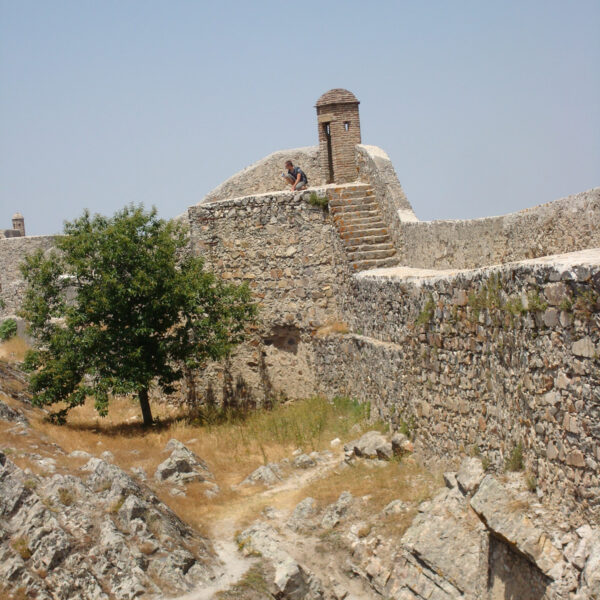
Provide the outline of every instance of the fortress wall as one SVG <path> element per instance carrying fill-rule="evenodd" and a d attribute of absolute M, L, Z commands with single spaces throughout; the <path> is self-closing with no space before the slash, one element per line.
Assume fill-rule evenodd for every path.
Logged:
<path fill-rule="evenodd" d="M 475 268 L 487 265 L 498 264 L 596 247 L 600 247 L 600 187 L 588 191 L 514 213 L 502 216 L 462 221 L 403 222 L 399 227 L 401 263 L 414 267 L 435 268 Z"/>
<path fill-rule="evenodd" d="M 373 414 L 398 425 L 402 420 L 410 424 L 422 449 L 441 457 L 480 452 L 497 470 L 521 441 L 527 470 L 537 479 L 539 488 L 567 511 L 576 510 L 600 515 L 600 250 L 589 251 L 483 269 L 420 277 L 407 275 L 407 269 L 388 269 L 353 277 L 348 293 L 349 323 L 352 334 L 314 338 L 315 370 L 321 392 L 327 395 L 344 394 L 372 403 Z M 387 277 L 383 272 L 398 273 Z"/>
<path fill-rule="evenodd" d="M 207 194 L 202 200 L 201 204 L 256 194 L 261 194 L 269 192 L 284 191 L 290 187 L 280 175 L 285 169 L 284 164 L 286 160 L 291 160 L 296 166 L 300 166 L 306 174 L 311 187 L 326 184 L 322 177 L 318 157 L 318 146 L 313 146 L 280 151 L 273 153 L 249 166 L 231 177 Z"/>
<path fill-rule="evenodd" d="M 283 192 L 253 196 L 192 207 L 189 211 L 192 250 L 206 259 L 207 268 L 213 270 L 226 280 L 236 283 L 248 282 L 260 304 L 260 321 L 254 338 L 238 349 L 230 364 L 211 365 L 198 382 L 198 391 L 204 393 L 209 384 L 219 399 L 225 388 L 240 385 L 242 393 L 248 393 L 260 401 L 269 393 L 282 394 L 292 397 L 306 397 L 314 393 L 314 378 L 310 369 L 313 333 L 325 324 L 340 320 L 342 289 L 349 276 L 349 266 L 334 225 L 323 210 L 307 203 L 309 192 Z"/>
<path fill-rule="evenodd" d="M 19 266 L 25 257 L 38 249 L 47 250 L 53 246 L 55 236 L 32 236 L 28 237 L 17 237 L 0 239 L 0 297 L 5 303 L 4 309 L 0 308 L 0 317 L 14 316 L 21 305 L 25 285 L 20 272 Z"/>

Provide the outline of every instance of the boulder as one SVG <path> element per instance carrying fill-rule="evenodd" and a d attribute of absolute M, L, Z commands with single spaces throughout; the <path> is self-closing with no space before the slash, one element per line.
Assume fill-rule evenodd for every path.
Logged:
<path fill-rule="evenodd" d="M 240 484 L 240 486 L 261 484 L 269 486 L 273 485 L 281 481 L 281 476 L 269 466 L 262 465 L 245 478 Z"/>
<path fill-rule="evenodd" d="M 196 455 L 183 444 L 175 439 L 171 439 L 167 444 L 165 450 L 171 450 L 171 456 L 159 465 L 154 475 L 155 479 L 161 482 L 168 481 L 171 483 L 186 483 L 192 481 L 202 481 L 215 479 L 206 463 Z"/>
<path fill-rule="evenodd" d="M 359 438 L 343 446 L 347 456 L 353 454 L 360 458 L 389 460 L 393 456 L 392 443 L 381 433 L 377 431 L 369 431 Z"/>
<path fill-rule="evenodd" d="M 294 459 L 292 463 L 295 468 L 307 469 L 316 466 L 316 461 L 307 454 L 301 454 Z"/>
<path fill-rule="evenodd" d="M 349 507 L 352 503 L 353 497 L 350 492 L 344 490 L 336 502 L 328 506 L 325 511 L 321 521 L 321 526 L 326 529 L 331 529 L 338 525 L 341 520 L 346 514 Z"/>

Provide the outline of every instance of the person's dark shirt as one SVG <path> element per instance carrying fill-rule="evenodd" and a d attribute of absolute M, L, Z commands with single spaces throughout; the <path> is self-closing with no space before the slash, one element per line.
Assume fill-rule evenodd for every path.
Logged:
<path fill-rule="evenodd" d="M 295 179 L 293 180 L 297 180 L 298 172 L 301 176 L 300 182 L 308 183 L 306 175 L 300 167 L 293 167 L 292 169 L 288 169 L 288 173 Z"/>

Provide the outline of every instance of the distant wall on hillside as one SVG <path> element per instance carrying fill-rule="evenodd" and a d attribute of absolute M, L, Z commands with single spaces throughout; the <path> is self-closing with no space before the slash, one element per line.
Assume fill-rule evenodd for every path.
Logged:
<path fill-rule="evenodd" d="M 0 239 L 0 297 L 4 303 L 4 308 L 0 308 L 0 317 L 14 316 L 20 307 L 25 287 L 19 266 L 25 257 L 39 249 L 46 251 L 54 245 L 55 236 L 29 236 L 27 237 L 17 237 Z"/>

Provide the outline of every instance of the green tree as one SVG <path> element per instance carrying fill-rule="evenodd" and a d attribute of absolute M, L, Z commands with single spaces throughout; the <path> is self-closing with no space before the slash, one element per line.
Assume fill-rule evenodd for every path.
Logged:
<path fill-rule="evenodd" d="M 87 397 L 93 397 L 99 415 L 107 415 L 110 395 L 137 394 L 145 426 L 153 423 L 148 390 L 154 381 L 166 393 L 173 391 L 173 384 L 191 369 L 200 368 L 208 361 L 225 357 L 244 337 L 246 326 L 255 316 L 256 309 L 247 286 L 227 285 L 213 274 L 204 270 L 202 258 L 190 256 L 185 250 L 187 242 L 185 231 L 180 225 L 159 219 L 155 212 L 131 205 L 108 218 L 86 212 L 79 219 L 65 224 L 63 236 L 56 238 L 56 248 L 46 255 L 40 251 L 27 258 L 20 268 L 28 284 L 21 313 L 39 344 L 26 356 L 26 365 L 31 371 L 30 380 L 36 405 L 64 403 L 64 407 L 51 415 L 55 421 L 64 422 L 68 409 L 82 404 Z"/>

